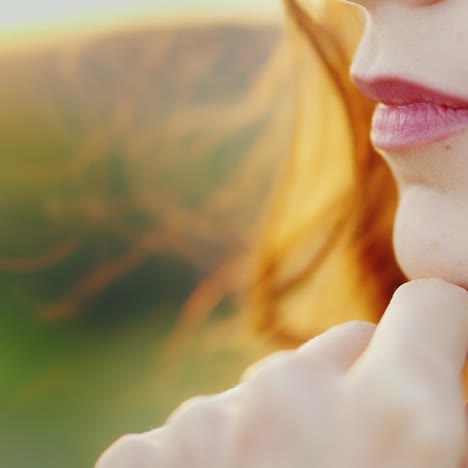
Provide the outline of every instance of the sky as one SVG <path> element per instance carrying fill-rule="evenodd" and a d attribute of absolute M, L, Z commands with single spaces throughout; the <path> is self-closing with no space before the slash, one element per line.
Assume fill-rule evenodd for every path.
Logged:
<path fill-rule="evenodd" d="M 251 14 L 260 17 L 269 17 L 277 15 L 281 12 L 281 0 L 0 0 L 0 42 L 20 41 L 25 38 L 37 37 L 38 39 L 55 34 L 69 34 L 75 31 L 84 30 L 119 24 L 156 21 L 180 16 L 198 18 L 208 15 L 231 17 L 230 16 Z"/>

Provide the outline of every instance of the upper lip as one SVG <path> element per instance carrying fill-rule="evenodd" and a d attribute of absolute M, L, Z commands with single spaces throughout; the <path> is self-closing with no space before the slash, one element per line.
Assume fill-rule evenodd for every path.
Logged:
<path fill-rule="evenodd" d="M 439 91 L 423 85 L 396 77 L 383 77 L 365 78 L 354 75 L 352 77 L 353 81 L 360 91 L 371 100 L 390 106 L 404 106 L 419 103 L 430 103 L 446 107 L 455 108 L 468 108 L 468 99 L 459 97 L 442 91 Z"/>

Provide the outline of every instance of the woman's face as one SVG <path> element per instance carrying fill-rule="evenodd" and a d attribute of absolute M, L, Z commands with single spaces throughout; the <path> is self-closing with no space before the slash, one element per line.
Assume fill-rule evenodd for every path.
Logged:
<path fill-rule="evenodd" d="M 398 261 L 409 278 L 439 277 L 468 288 L 468 0 L 362 0 L 358 2 L 365 8 L 367 17 L 366 31 L 356 55 L 351 70 L 354 81 L 364 94 L 380 103 L 374 115 L 372 137 L 374 144 L 389 164 L 399 187 L 400 203 L 395 225 L 394 246 Z"/>

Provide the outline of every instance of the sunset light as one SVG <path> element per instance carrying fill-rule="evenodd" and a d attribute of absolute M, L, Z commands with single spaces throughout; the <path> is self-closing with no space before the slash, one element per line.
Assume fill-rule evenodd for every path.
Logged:
<path fill-rule="evenodd" d="M 263 20 L 277 17 L 281 9 L 281 2 L 277 0 L 238 0 L 234 1 L 204 0 L 99 0 L 82 0 L 78 2 L 51 0 L 18 0 L 2 6 L 0 18 L 0 46 L 15 46 L 32 40 L 42 42 L 56 36 L 71 36 L 114 26 L 152 23 L 180 18 L 190 18 L 195 19 L 215 17 L 235 18 L 237 15 L 250 20 Z"/>
<path fill-rule="evenodd" d="M 263 341 L 258 344 L 244 330 L 245 312 L 236 304 L 253 277 L 248 256 L 274 185 L 290 147 L 295 129 L 293 71 L 281 0 L 0 0 L 0 306 L 0 468 L 93 468 L 101 454 L 121 433 L 138 433 L 163 424 L 170 412 L 189 396 L 231 387 L 250 363 L 265 352 Z"/>

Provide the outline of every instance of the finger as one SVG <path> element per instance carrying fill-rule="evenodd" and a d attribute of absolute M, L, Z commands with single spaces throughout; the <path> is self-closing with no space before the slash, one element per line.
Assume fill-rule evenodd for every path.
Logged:
<path fill-rule="evenodd" d="M 123 437 L 116 442 L 108 449 L 103 453 L 97 462 L 95 468 L 127 468 L 131 467 L 148 468 L 156 468 L 164 466 L 164 463 L 160 457 L 157 443 L 149 438 L 142 435 L 128 435 Z"/>
<path fill-rule="evenodd" d="M 359 364 L 381 367 L 393 363 L 399 368 L 405 368 L 407 376 L 413 374 L 424 377 L 433 385 L 439 384 L 446 387 L 448 385 L 447 378 L 460 383 L 460 374 L 464 367 L 468 348 L 468 291 L 439 279 L 414 280 L 402 286 L 396 292 Z"/>
<path fill-rule="evenodd" d="M 326 332 L 314 338 L 293 352 L 289 350 L 276 352 L 253 364 L 244 372 L 240 382 L 242 383 L 254 380 L 257 376 L 266 372 L 275 371 L 291 364 L 292 361 L 305 363 L 310 370 L 341 372 L 347 370 L 367 346 L 376 326 L 369 322 L 352 321 L 332 328 Z"/>
<path fill-rule="evenodd" d="M 316 337 L 298 349 L 297 355 L 305 357 L 307 359 L 338 370 L 344 372 L 351 366 L 367 347 L 376 327 L 373 323 L 361 321 L 353 321 L 335 327 L 323 334 Z"/>

